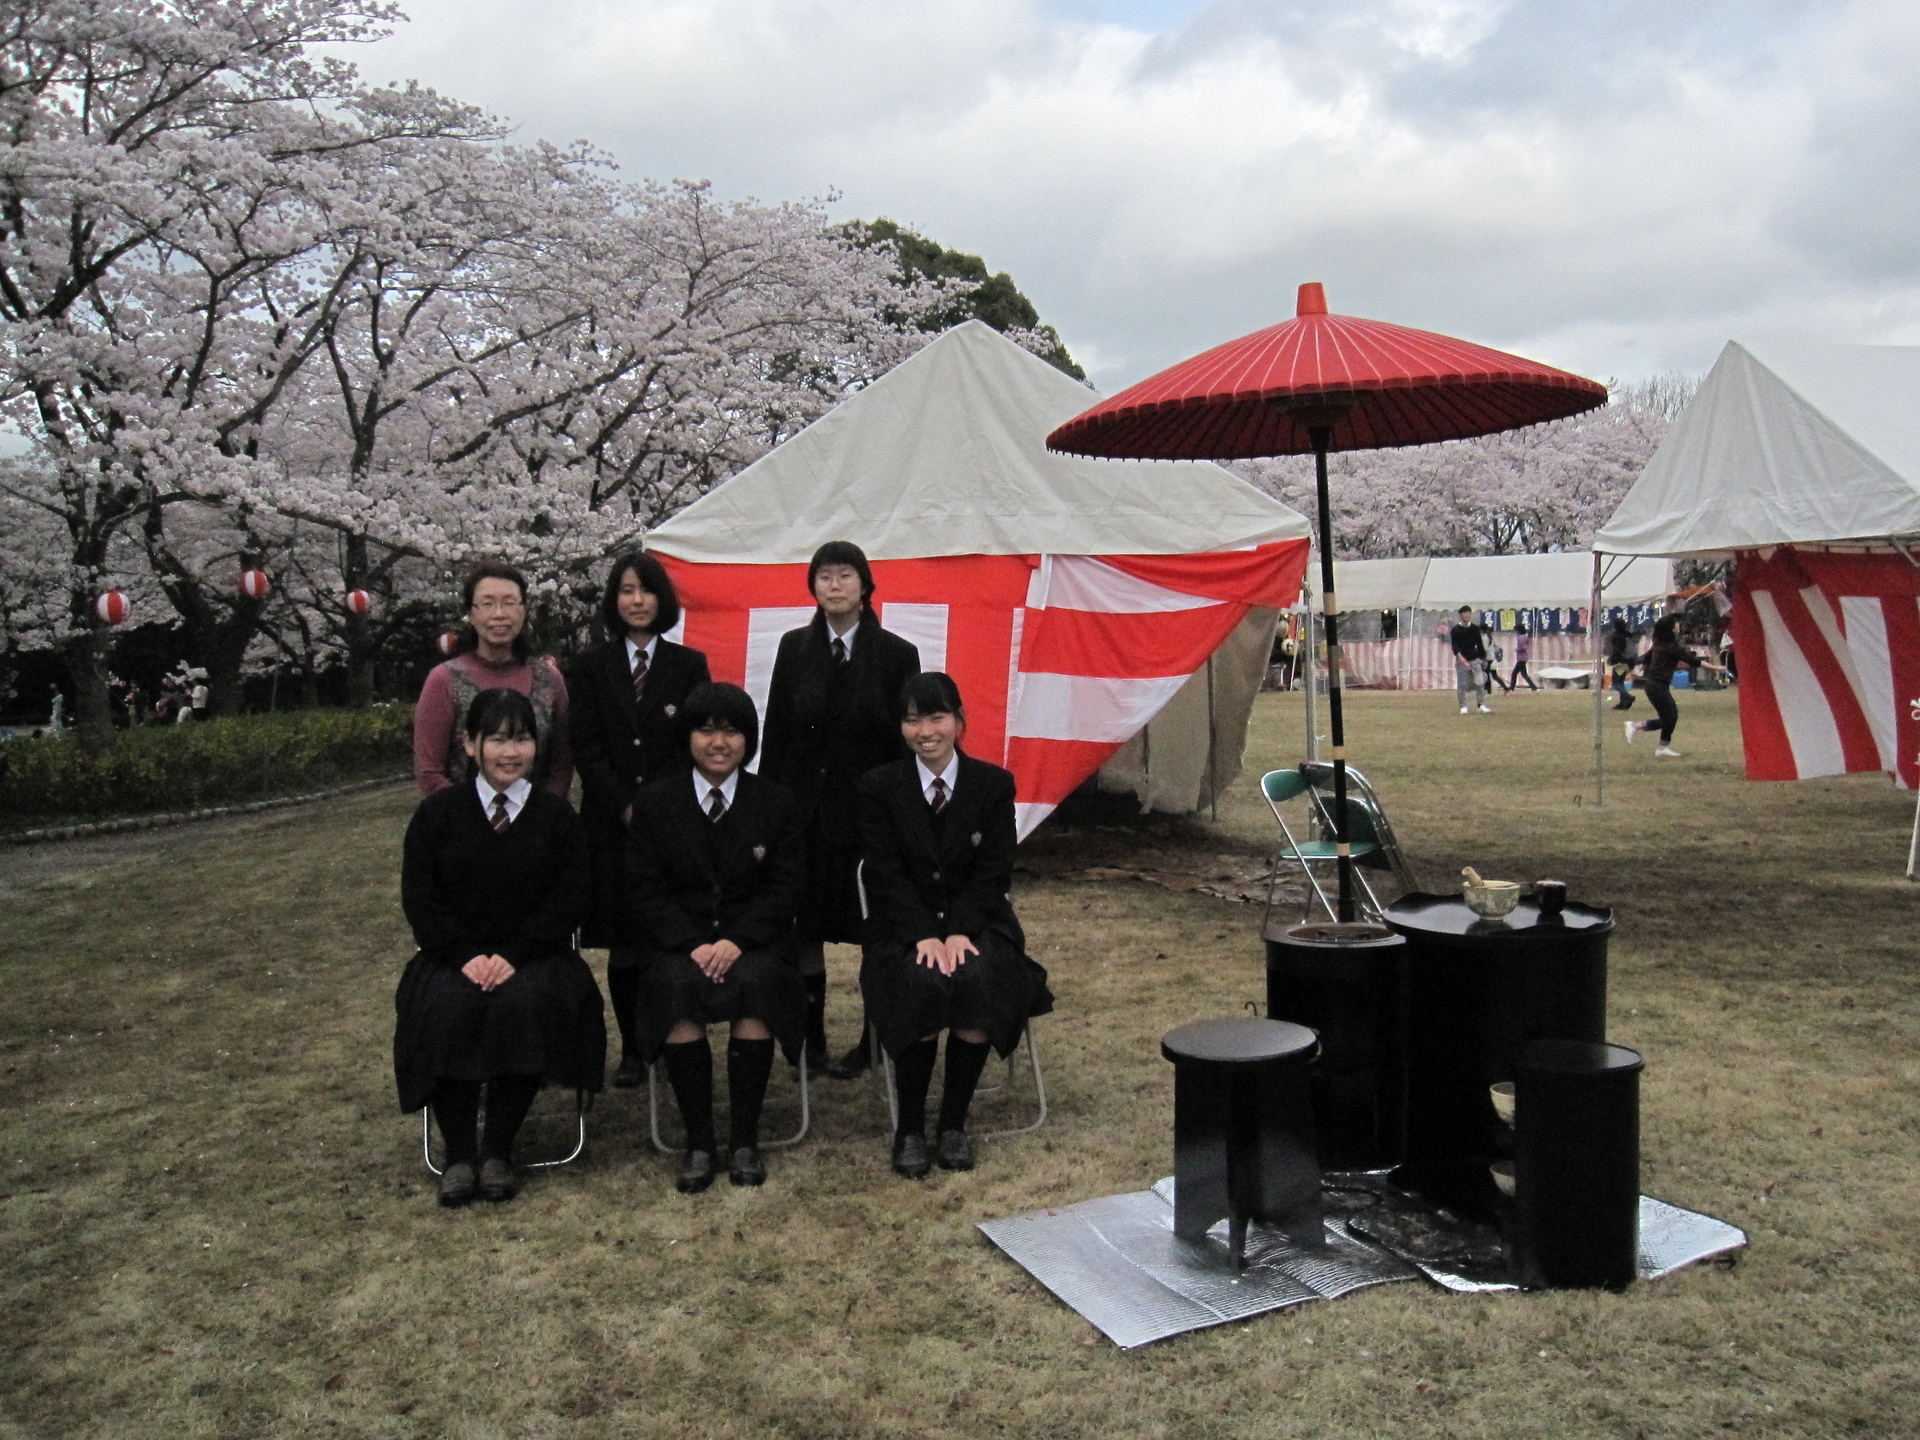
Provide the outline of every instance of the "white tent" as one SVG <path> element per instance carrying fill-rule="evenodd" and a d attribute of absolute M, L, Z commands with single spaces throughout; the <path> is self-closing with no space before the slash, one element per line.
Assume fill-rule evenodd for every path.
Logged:
<path fill-rule="evenodd" d="M 1213 463 L 1098 460 L 1047 451 L 1044 437 L 1098 398 L 1092 391 L 977 321 L 955 328 L 648 535 L 647 547 L 663 556 L 688 602 L 688 641 L 707 651 L 717 677 L 737 679 L 763 702 L 779 633 L 807 619 L 805 580 L 786 573 L 830 539 L 856 540 L 875 564 L 882 622 L 919 644 L 924 665 L 953 672 L 969 702 L 969 750 L 1012 768 L 1020 784 L 1023 832 L 1131 736 L 1146 735 L 1104 775 L 1108 787 L 1133 790 L 1153 809 L 1191 810 L 1238 773 L 1247 720 L 1263 673 L 1277 609 L 1296 594 L 1310 527 L 1304 517 Z M 1050 640 L 1080 623 L 1091 652 Z M 1169 637 L 1196 636 L 1195 647 L 1170 659 Z"/>
<path fill-rule="evenodd" d="M 1813 344 L 1752 346 L 1730 341 L 1684 412 L 1593 545 L 1614 555 L 1724 555 L 1742 549 L 1920 534 L 1920 347 Z"/>
<path fill-rule="evenodd" d="M 1586 551 L 1533 554 L 1395 559 L 1335 562 L 1336 598 L 1344 612 L 1409 609 L 1445 612 L 1466 604 L 1478 609 L 1585 608 L 1591 600 L 1593 555 Z M 1642 604 L 1665 598 L 1671 588 L 1671 568 L 1661 560 L 1634 560 L 1607 577 L 1605 601 L 1612 604 Z"/>

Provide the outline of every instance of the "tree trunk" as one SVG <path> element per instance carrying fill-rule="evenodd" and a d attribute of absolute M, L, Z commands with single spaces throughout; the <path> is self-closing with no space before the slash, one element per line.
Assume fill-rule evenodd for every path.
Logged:
<path fill-rule="evenodd" d="M 92 626 L 73 634 L 62 646 L 63 656 L 75 693 L 76 735 L 83 748 L 90 754 L 102 753 L 112 745 L 113 727 L 105 657 L 109 633 L 104 627 Z"/>

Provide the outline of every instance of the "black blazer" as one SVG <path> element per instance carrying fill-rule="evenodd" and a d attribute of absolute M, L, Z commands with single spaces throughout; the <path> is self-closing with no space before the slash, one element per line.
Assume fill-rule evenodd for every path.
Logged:
<path fill-rule="evenodd" d="M 864 886 L 869 911 L 868 943 L 915 943 L 958 933 L 976 941 L 988 931 L 999 931 L 1024 951 L 1024 936 L 1009 898 L 1017 839 L 1014 777 L 1005 769 L 963 755 L 946 811 L 936 819 L 921 789 L 917 764 L 912 758 L 877 768 L 863 776 L 859 786 Z"/>
<path fill-rule="evenodd" d="M 743 951 L 783 946 L 790 939 L 805 873 L 804 838 L 796 804 L 785 786 L 742 771 L 733 805 L 716 823 L 699 806 L 689 773 L 682 772 L 643 787 L 636 799 L 626 849 L 629 904 L 639 923 L 644 949 L 681 954 L 714 940 L 729 939 Z"/>
<path fill-rule="evenodd" d="M 783 634 L 777 651 L 764 720 L 759 773 L 789 786 L 799 804 L 803 819 L 810 822 L 826 799 L 828 820 L 838 820 L 863 774 L 906 753 L 896 713 L 898 698 L 907 680 L 921 671 L 917 647 L 883 628 L 870 612 L 859 620 L 845 677 L 836 678 L 825 615 L 818 610 L 810 624 Z M 849 822 L 830 827 L 844 832 L 848 850 L 858 843 Z"/>
<path fill-rule="evenodd" d="M 570 702 L 570 734 L 574 763 L 582 780 L 582 818 L 593 842 L 618 844 L 624 836 L 621 815 L 643 783 L 689 769 L 689 755 L 672 741 L 676 713 L 692 689 L 710 679 L 707 659 L 702 652 L 661 639 L 656 644 L 641 702 L 635 705 L 624 636 L 593 647 L 576 658 L 567 677 Z"/>

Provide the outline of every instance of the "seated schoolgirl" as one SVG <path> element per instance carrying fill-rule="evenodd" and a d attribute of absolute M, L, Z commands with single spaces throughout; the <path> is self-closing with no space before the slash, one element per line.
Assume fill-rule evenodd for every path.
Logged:
<path fill-rule="evenodd" d="M 1014 778 L 1006 771 L 960 752 L 966 717 L 957 687 L 947 674 L 927 671 L 906 682 L 900 701 L 901 732 L 913 756 L 869 771 L 860 782 L 863 882 L 869 912 L 861 978 L 868 1013 L 895 1068 L 899 1113 L 891 1160 L 897 1173 L 914 1179 L 926 1175 L 935 1159 L 944 1170 L 972 1170 L 976 1158 L 966 1128 L 971 1100 L 990 1048 L 1006 1057 L 1018 1042 L 1028 1017 L 1051 1009 L 1045 971 L 1024 955 L 1024 935 L 1009 898 L 1016 841 Z M 943 1090 L 932 1158 L 926 1142 L 926 1104 L 941 1030 L 948 1032 Z"/>
<path fill-rule="evenodd" d="M 537 750 L 535 710 L 526 695 L 500 687 L 477 694 L 464 717 L 464 745 L 471 764 L 466 782 L 428 793 L 411 818 L 404 844 L 401 903 L 419 948 L 403 972 L 397 992 L 394 1064 L 402 1111 L 430 1104 L 447 1149 L 438 1195 L 443 1206 L 462 1206 L 476 1196 L 502 1202 L 517 1193 L 511 1153 L 517 1132 L 542 1084 L 597 1091 L 601 1085 L 606 1045 L 602 997 L 591 972 L 571 943 L 586 897 L 586 853 L 581 823 L 565 799 L 529 782 Z M 487 1108 L 484 1139 L 477 1132 L 483 1089 Z"/>
<path fill-rule="evenodd" d="M 794 926 L 806 866 L 798 807 L 787 788 L 744 770 L 758 746 L 758 719 L 752 699 L 736 686 L 709 682 L 689 692 L 677 718 L 678 734 L 694 766 L 646 786 L 636 795 L 626 843 L 630 908 L 638 923 L 643 976 L 635 1029 L 646 1064 L 661 1057 L 683 1119 L 688 1147 L 676 1185 L 684 1194 L 703 1191 L 714 1181 L 716 1147 L 708 1025 L 726 1022 L 732 1027 L 727 1056 L 729 1096 L 728 1172 L 734 1186 L 758 1186 L 767 1178 L 759 1146 L 759 1122 L 777 1037 L 790 1060 L 798 1058 L 806 1030 L 806 992 L 795 951 Z"/>

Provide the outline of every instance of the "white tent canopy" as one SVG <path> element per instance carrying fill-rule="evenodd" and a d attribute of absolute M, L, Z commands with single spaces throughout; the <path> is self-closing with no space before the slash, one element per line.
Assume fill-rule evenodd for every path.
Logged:
<path fill-rule="evenodd" d="M 1047 451 L 1045 435 L 1096 402 L 1098 394 L 975 320 L 953 329 L 647 535 L 647 546 L 685 560 L 704 563 L 803 563 L 825 541 L 851 537 L 875 560 L 979 554 L 1192 554 L 1308 537 L 1306 518 L 1213 463 L 1093 459 Z"/>
<path fill-rule="evenodd" d="M 1344 612 L 1397 609 L 1452 610 L 1464 604 L 1480 608 L 1580 608 L 1590 603 L 1593 574 L 1593 553 L 1579 551 L 1516 555 L 1395 559 L 1335 562 L 1336 601 Z M 1663 598 L 1671 589 L 1670 565 L 1659 559 L 1636 559 L 1606 566 L 1604 600 L 1612 604 L 1646 603 Z M 1309 581 L 1317 580 L 1317 571 L 1310 568 Z"/>
<path fill-rule="evenodd" d="M 1810 344 L 1752 346 L 1729 341 L 1697 393 L 1594 543 L 1597 550 L 1618 555 L 1700 555 L 1772 546 L 1920 535 L 1920 347 Z"/>

